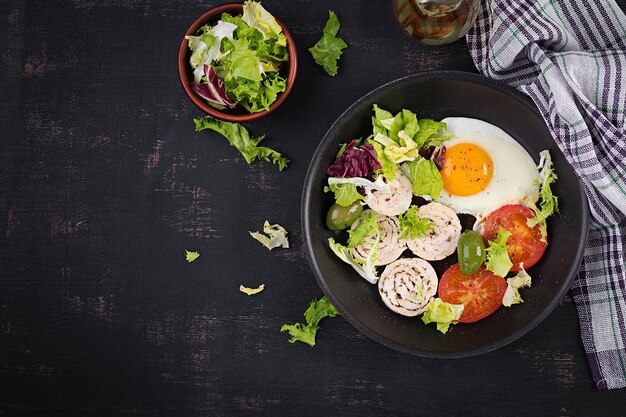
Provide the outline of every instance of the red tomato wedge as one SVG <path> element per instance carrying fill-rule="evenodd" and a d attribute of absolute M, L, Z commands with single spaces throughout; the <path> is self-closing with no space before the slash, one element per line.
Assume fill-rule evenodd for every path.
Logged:
<path fill-rule="evenodd" d="M 532 228 L 527 225 L 527 219 L 535 217 L 535 212 L 530 208 L 520 205 L 506 205 L 491 213 L 486 219 L 482 236 L 485 241 L 495 239 L 499 231 L 504 230 L 510 231 L 511 235 L 507 240 L 507 252 L 513 265 L 511 271 L 517 272 L 521 270 L 520 264 L 523 263 L 523 267 L 527 269 L 537 263 L 545 251 L 547 244 L 541 241 L 542 238 L 541 227 L 546 225 L 538 224 Z"/>
<path fill-rule="evenodd" d="M 464 304 L 464 309 L 459 321 L 465 323 L 473 323 L 489 315 L 499 308 L 502 304 L 502 300 L 507 287 L 506 281 L 502 278 L 485 269 L 482 265 L 478 271 L 470 275 L 466 275 L 462 273 L 457 263 L 451 266 L 443 275 L 439 283 L 438 292 L 440 298 L 445 302 L 453 304 Z"/>

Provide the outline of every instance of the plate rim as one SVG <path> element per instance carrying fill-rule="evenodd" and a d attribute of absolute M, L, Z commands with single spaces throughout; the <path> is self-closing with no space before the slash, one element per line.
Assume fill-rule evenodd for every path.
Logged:
<path fill-rule="evenodd" d="M 575 261 L 567 272 L 566 277 L 557 294 L 543 310 L 524 326 L 506 337 L 490 344 L 469 350 L 443 352 L 417 349 L 403 344 L 383 336 L 352 316 L 335 297 L 325 281 L 322 277 L 322 273 L 313 256 L 313 245 L 309 225 L 312 216 L 308 210 L 312 196 L 314 182 L 311 175 L 316 165 L 316 158 L 325 144 L 329 133 L 334 130 L 336 126 L 344 121 L 345 117 L 370 98 L 387 89 L 417 80 L 422 81 L 430 79 L 446 79 L 467 81 L 498 90 L 516 99 L 543 120 L 541 114 L 532 100 L 527 96 L 502 82 L 488 78 L 480 74 L 460 71 L 422 71 L 401 77 L 388 82 L 370 91 L 356 100 L 344 111 L 335 120 L 323 136 L 314 153 L 306 173 L 301 200 L 301 227 L 307 260 L 318 284 L 323 292 L 346 320 L 364 335 L 392 349 L 417 356 L 433 358 L 456 358 L 469 357 L 490 352 L 511 343 L 528 333 L 543 321 L 559 304 L 569 289 L 574 278 L 581 264 L 586 244 L 579 245 L 576 251 Z M 574 171 L 579 188 L 579 196 L 582 212 L 582 230 L 581 237 L 583 242 L 587 242 L 589 227 L 589 205 L 579 177 Z"/>

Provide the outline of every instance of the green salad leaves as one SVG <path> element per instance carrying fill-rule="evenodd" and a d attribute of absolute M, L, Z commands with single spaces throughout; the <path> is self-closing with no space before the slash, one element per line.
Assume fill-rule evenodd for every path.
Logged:
<path fill-rule="evenodd" d="M 323 30 L 323 36 L 313 47 L 309 48 L 309 51 L 318 65 L 322 66 L 325 71 L 332 76 L 336 76 L 338 69 L 337 60 L 341 57 L 343 49 L 347 48 L 347 45 L 343 39 L 336 36 L 340 27 L 340 23 L 336 15 L 333 11 L 329 10 L 329 18 Z"/>
<path fill-rule="evenodd" d="M 506 242 L 512 234 L 509 230 L 499 230 L 495 240 L 489 240 L 486 250 L 486 260 L 485 265 L 486 269 L 501 277 L 505 277 L 513 265 L 508 255 Z"/>
<path fill-rule="evenodd" d="M 259 2 L 248 0 L 243 4 L 243 16 L 232 16 L 225 12 L 216 25 L 203 25 L 195 36 L 186 36 L 191 51 L 190 64 L 194 72 L 194 83 L 191 88 L 214 107 L 223 108 L 225 104 L 231 107 L 238 103 L 252 113 L 267 110 L 276 99 L 279 93 L 286 90 L 286 80 L 279 73 L 282 64 L 289 60 L 286 39 L 281 27 L 273 16 L 263 8 Z"/>
<path fill-rule="evenodd" d="M 433 228 L 433 222 L 429 219 L 420 217 L 418 213 L 419 207 L 414 205 L 413 205 L 404 213 L 397 217 L 400 224 L 400 238 L 406 238 L 411 239 L 420 237 L 426 235 L 427 232 Z"/>
<path fill-rule="evenodd" d="M 464 308 L 464 304 L 451 304 L 443 301 L 439 298 L 435 298 L 434 300 L 430 301 L 421 319 L 424 324 L 436 323 L 437 327 L 437 330 L 444 334 L 449 330 L 451 324 L 455 324 L 463 313 Z"/>
<path fill-rule="evenodd" d="M 313 347 L 315 344 L 315 337 L 317 332 L 320 328 L 319 323 L 324 317 L 334 317 L 339 313 L 326 296 L 323 296 L 322 298 L 312 301 L 309 307 L 304 313 L 306 324 L 299 323 L 291 324 L 283 324 L 281 328 L 281 332 L 288 332 L 291 337 L 289 341 L 291 344 L 299 341 L 307 344 Z"/>
<path fill-rule="evenodd" d="M 251 137 L 246 128 L 239 124 L 220 121 L 207 116 L 200 118 L 194 119 L 196 131 L 212 130 L 220 134 L 226 138 L 232 146 L 236 148 L 243 156 L 247 163 L 249 164 L 256 160 L 262 160 L 270 162 L 278 166 L 278 168 L 281 172 L 288 164 L 289 160 L 276 151 L 266 147 L 256 146 L 264 139 L 264 135 L 257 137 Z"/>
<path fill-rule="evenodd" d="M 540 161 L 538 167 L 540 171 L 539 177 L 541 182 L 539 195 L 540 199 L 539 207 L 533 204 L 532 207 L 536 214 L 536 216 L 527 220 L 528 226 L 532 227 L 544 221 L 555 212 L 558 212 L 558 198 L 552 194 L 551 186 L 558 178 L 555 172 L 554 172 L 552 160 L 548 150 L 543 150 L 540 154 Z"/>

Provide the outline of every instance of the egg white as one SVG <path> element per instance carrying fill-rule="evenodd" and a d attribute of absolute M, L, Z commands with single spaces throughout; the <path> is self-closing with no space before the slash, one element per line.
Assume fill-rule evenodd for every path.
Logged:
<path fill-rule="evenodd" d="M 493 163 L 493 175 L 491 180 L 484 190 L 471 196 L 459 196 L 451 195 L 444 188 L 437 201 L 450 207 L 458 213 L 466 213 L 474 215 L 479 221 L 496 209 L 509 204 L 526 204 L 537 201 L 539 190 L 539 172 L 533 159 L 523 147 L 512 137 L 500 128 L 489 123 L 477 119 L 457 117 L 451 117 L 441 120 L 447 124 L 448 130 L 456 137 L 444 143 L 447 149 L 459 143 L 469 143 L 478 145 L 488 153 Z"/>

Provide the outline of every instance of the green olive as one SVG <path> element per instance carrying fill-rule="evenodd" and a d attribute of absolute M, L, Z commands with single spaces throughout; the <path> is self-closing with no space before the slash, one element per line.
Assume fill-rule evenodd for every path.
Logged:
<path fill-rule="evenodd" d="M 467 230 L 461 234 L 458 242 L 457 251 L 459 267 L 462 273 L 468 275 L 475 273 L 480 267 L 484 263 L 486 255 L 484 242 L 481 236 L 476 232 L 471 230 Z"/>
<path fill-rule="evenodd" d="M 345 207 L 335 203 L 331 206 L 326 217 L 326 224 L 330 230 L 342 230 L 352 225 L 359 217 L 363 210 L 362 204 L 358 201 L 357 201 L 350 205 Z"/>

